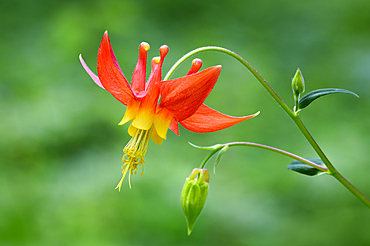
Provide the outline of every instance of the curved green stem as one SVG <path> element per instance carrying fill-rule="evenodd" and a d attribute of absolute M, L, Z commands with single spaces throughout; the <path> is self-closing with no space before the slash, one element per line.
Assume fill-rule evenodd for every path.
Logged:
<path fill-rule="evenodd" d="M 175 63 L 171 68 L 164 78 L 164 80 L 168 80 L 179 66 L 186 60 L 190 57 L 198 53 L 208 51 L 215 51 L 219 52 L 224 53 L 234 58 L 244 65 L 261 84 L 282 108 L 292 119 L 307 140 L 327 167 L 329 169 L 325 171 L 331 175 L 335 178 L 363 203 L 370 208 L 370 200 L 358 190 L 337 171 L 326 156 L 308 131 L 299 117 L 299 112 L 292 111 L 261 76 L 257 72 L 250 64 L 241 57 L 235 53 L 227 49 L 221 47 L 213 46 L 209 46 L 196 49 L 186 54 Z M 283 154 L 283 153 L 287 154 L 287 152 L 270 147 L 262 145 L 255 144 L 251 145 L 252 146 L 268 149 Z M 205 165 L 209 159 L 209 157 L 203 164 Z M 302 158 L 302 162 L 306 159 Z M 213 156 L 217 151 L 213 153 Z M 292 155 L 294 154 L 288 153 Z M 304 162 L 309 165 L 308 163 Z"/>
<path fill-rule="evenodd" d="M 179 66 L 186 60 L 190 57 L 198 53 L 208 51 L 215 51 L 219 52 L 224 53 L 236 59 L 237 60 L 246 67 L 261 84 L 267 91 L 276 101 L 288 114 L 289 115 L 294 115 L 294 113 L 284 102 L 258 73 L 250 64 L 237 54 L 227 49 L 221 47 L 213 46 L 205 46 L 207 47 L 202 47 L 194 50 L 186 54 L 177 61 L 171 68 L 166 75 L 163 80 L 168 80 Z"/>
<path fill-rule="evenodd" d="M 205 167 L 206 165 L 209 160 L 210 159 L 211 159 L 214 154 L 219 153 L 217 152 L 221 149 L 219 148 L 217 148 L 213 150 L 203 161 L 200 167 L 200 169 L 206 168 Z"/>
<path fill-rule="evenodd" d="M 324 162 L 328 169 L 328 174 L 332 175 L 335 178 L 365 205 L 370 208 L 370 200 L 355 187 L 339 173 L 326 156 L 307 129 L 299 117 L 299 115 L 294 115 L 296 116 L 291 116 L 291 117 L 297 126 L 318 155 L 323 162 Z"/>
<path fill-rule="evenodd" d="M 273 147 L 261 144 L 249 142 L 229 142 L 231 143 L 220 144 L 216 145 L 219 146 L 211 152 L 205 159 L 202 163 L 200 167 L 201 169 L 205 167 L 209 159 L 221 149 L 222 147 L 227 146 L 231 147 L 232 146 L 250 146 L 264 149 L 272 151 L 292 158 L 306 164 L 319 170 L 323 172 L 328 172 L 328 169 L 315 163 L 303 158 L 299 156 L 283 150 Z"/>

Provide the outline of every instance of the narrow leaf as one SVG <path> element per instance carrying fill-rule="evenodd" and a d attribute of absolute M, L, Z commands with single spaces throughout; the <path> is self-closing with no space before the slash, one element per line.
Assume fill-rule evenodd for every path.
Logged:
<path fill-rule="evenodd" d="M 225 154 L 229 147 L 227 144 L 226 146 L 225 146 L 218 152 L 214 165 L 214 172 L 215 174 L 215 169 L 219 163 L 223 155 Z"/>
<path fill-rule="evenodd" d="M 320 89 L 312 91 L 306 94 L 306 95 L 299 99 L 299 108 L 302 109 L 306 107 L 312 102 L 318 98 L 325 95 L 336 93 L 342 93 L 351 94 L 357 97 L 359 97 L 358 95 L 353 92 L 349 91 L 349 90 L 333 88 L 328 88 L 324 89 Z"/>
<path fill-rule="evenodd" d="M 221 149 L 222 147 L 222 146 L 218 144 L 211 146 L 199 146 L 194 144 L 190 142 L 188 142 L 190 145 L 194 147 L 199 149 L 212 150 Z"/>
<path fill-rule="evenodd" d="M 321 174 L 325 173 L 324 172 L 306 164 L 301 162 L 297 160 L 296 160 L 286 167 L 289 169 L 306 175 L 313 176 Z M 321 159 L 317 158 L 309 158 L 306 160 L 311 160 L 309 161 L 313 162 L 318 165 L 325 167 L 325 165 Z"/>

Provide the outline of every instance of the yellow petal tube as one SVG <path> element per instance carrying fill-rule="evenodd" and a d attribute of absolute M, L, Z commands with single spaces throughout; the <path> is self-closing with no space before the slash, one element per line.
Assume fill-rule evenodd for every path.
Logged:
<path fill-rule="evenodd" d="M 140 108 L 135 118 L 133 119 L 132 124 L 135 127 L 139 129 L 145 130 L 149 130 L 152 127 L 155 113 L 154 115 L 152 108 Z"/>
<path fill-rule="evenodd" d="M 131 123 L 128 129 L 128 132 L 131 137 L 133 137 L 138 129 L 132 126 L 132 125 Z"/>
<path fill-rule="evenodd" d="M 118 125 L 123 125 L 129 121 L 134 119 L 137 115 L 139 110 L 140 105 L 140 101 L 136 100 L 135 98 L 131 98 L 131 99 L 127 107 L 126 111 L 122 120 L 120 121 Z"/>
<path fill-rule="evenodd" d="M 157 133 L 162 139 L 166 139 L 167 132 L 169 128 L 171 122 L 173 118 L 173 117 L 170 111 L 164 108 L 162 108 L 156 113 L 153 124 L 154 124 Z"/>
<path fill-rule="evenodd" d="M 153 129 L 151 137 L 154 142 L 158 145 L 161 145 L 163 141 L 163 138 L 159 136 L 155 127 L 153 127 Z"/>

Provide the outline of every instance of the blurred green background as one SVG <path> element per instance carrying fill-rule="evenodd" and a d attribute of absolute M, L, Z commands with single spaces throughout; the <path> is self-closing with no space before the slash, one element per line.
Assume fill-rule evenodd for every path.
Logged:
<path fill-rule="evenodd" d="M 309 106 L 301 115 L 309 130 L 340 172 L 359 189 L 370 197 L 369 131 L 370 59 L 370 0 L 297 1 L 253 0 L 223 1 L 207 0 L 169 1 L 111 0 L 91 1 L 1 0 L 0 6 L 0 245 L 370 245 L 370 211 L 334 179 L 325 175 L 312 178 L 285 169 L 292 159 L 262 150 L 244 147 L 230 149 L 223 158 L 215 175 L 211 175 L 209 195 L 205 207 L 190 238 L 186 233 L 186 225 L 179 199 L 184 180 L 209 152 L 190 147 L 188 141 L 202 146 L 233 141 L 253 141 L 284 149 L 305 157 L 317 157 L 293 123 L 245 68 L 233 59 L 220 53 L 204 53 L 199 55 L 206 67 L 221 64 L 223 69 L 218 82 L 206 102 L 210 106 L 230 115 L 240 116 L 262 111 L 258 117 L 222 131 L 209 134 L 196 134 L 181 128 L 180 138 L 171 132 L 161 147 L 151 142 L 147 153 L 144 176 L 133 176 L 131 191 L 126 180 L 120 193 L 114 188 L 120 178 L 122 149 L 129 140 L 126 126 L 117 126 L 126 108 L 109 94 L 94 84 L 77 60 L 80 53 L 92 69 L 96 72 L 96 54 L 104 31 L 108 30 L 116 56 L 126 77 L 130 78 L 137 60 L 138 46 L 144 40 L 152 46 L 148 57 L 157 56 L 160 45 L 166 44 L 171 48 L 164 65 L 164 73 L 185 53 L 200 46 L 217 45 L 233 50 L 250 62 L 289 106 L 293 106 L 290 83 L 298 66 L 306 80 L 306 92 L 325 87 L 345 88 L 360 94 L 359 99 L 349 95 L 326 96 Z M 190 66 L 190 60 L 175 73 L 174 77 L 183 76 Z"/>

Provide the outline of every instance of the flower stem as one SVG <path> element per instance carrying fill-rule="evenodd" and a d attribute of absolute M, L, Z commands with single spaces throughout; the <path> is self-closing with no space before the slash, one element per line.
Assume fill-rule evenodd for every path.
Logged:
<path fill-rule="evenodd" d="M 218 151 L 222 148 L 217 148 L 213 150 L 203 161 L 200 167 L 200 169 L 206 168 L 205 167 L 206 165 L 209 160 L 214 154 L 218 153 Z"/>
<path fill-rule="evenodd" d="M 261 76 L 257 72 L 250 64 L 237 54 L 227 49 L 221 47 L 213 46 L 205 46 L 207 47 L 202 47 L 189 52 L 182 57 L 174 64 L 166 75 L 163 80 L 168 80 L 179 66 L 186 60 L 190 57 L 198 53 L 208 51 L 215 51 L 219 52 L 224 53 L 234 58 L 244 65 L 260 83 L 275 100 L 282 108 L 292 119 L 307 140 L 327 167 L 326 172 L 331 175 L 335 178 L 354 195 L 362 202 L 368 207 L 370 208 L 370 200 L 357 189 L 338 172 L 334 167 L 326 156 L 308 131 L 299 117 L 299 113 L 292 111 Z M 295 155 L 285 151 L 271 147 L 263 145 L 251 143 L 247 143 L 251 146 L 268 149 L 291 157 L 296 159 L 316 168 L 321 170 L 323 167 L 319 166 L 313 163 L 310 164 L 306 162 L 307 160 Z M 210 156 L 206 158 L 202 164 L 202 166 L 205 166 L 210 157 L 214 155 L 218 151 L 213 151 Z M 312 164 L 316 165 L 315 167 Z"/>
<path fill-rule="evenodd" d="M 232 146 L 250 146 L 264 149 L 272 151 L 290 157 L 308 165 L 321 171 L 327 173 L 328 169 L 313 162 L 303 158 L 299 156 L 283 150 L 273 147 L 261 144 L 249 142 L 229 142 L 231 143 L 220 144 L 216 145 L 219 146 L 211 152 L 205 159 L 201 165 L 200 169 L 204 168 L 209 159 L 221 149 L 222 147 L 227 146 L 231 147 Z"/>
<path fill-rule="evenodd" d="M 227 49 L 221 47 L 213 46 L 205 46 L 207 47 L 202 47 L 191 51 L 186 54 L 177 61 L 171 68 L 166 75 L 163 80 L 168 80 L 179 66 L 186 60 L 190 57 L 198 53 L 208 51 L 215 51 L 219 52 L 224 53 L 236 59 L 237 60 L 246 67 L 261 84 L 267 91 L 276 101 L 288 114 L 289 115 L 294 115 L 294 113 L 283 101 L 268 84 L 258 73 L 249 63 L 240 56 L 237 54 Z"/>
<path fill-rule="evenodd" d="M 365 205 L 370 208 L 370 200 L 355 187 L 339 173 L 326 156 L 316 142 L 312 136 L 304 125 L 299 116 L 299 115 L 292 116 L 290 115 L 292 119 L 310 144 L 323 162 L 324 162 L 328 169 L 328 174 L 332 175 L 335 179 L 336 179 L 344 186 L 355 196 Z"/>

